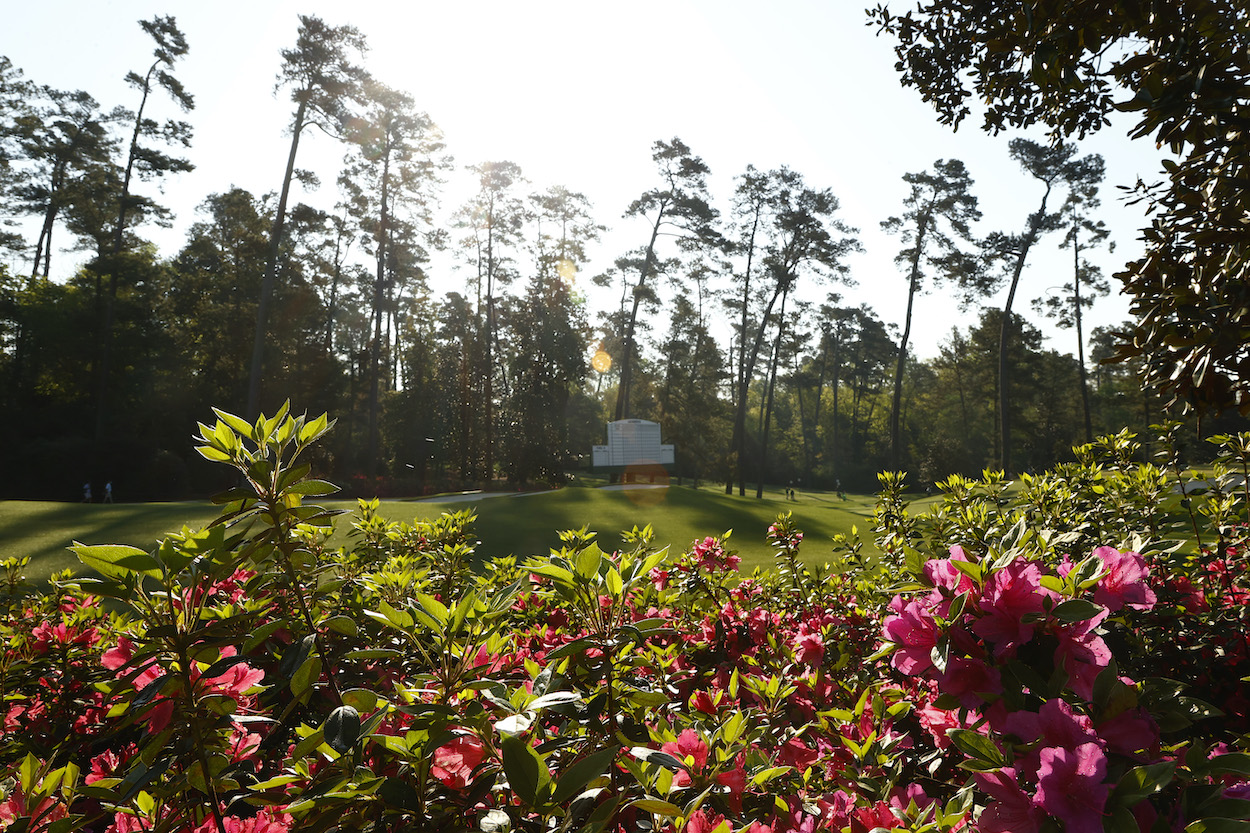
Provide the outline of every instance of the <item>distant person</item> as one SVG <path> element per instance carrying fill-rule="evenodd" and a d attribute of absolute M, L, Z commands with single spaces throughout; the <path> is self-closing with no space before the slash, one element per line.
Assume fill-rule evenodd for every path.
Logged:
<path fill-rule="evenodd" d="M 112 504 L 113 502 L 113 489 L 111 480 L 106 482 L 104 489 L 104 498 L 102 502 Z"/>
<path fill-rule="evenodd" d="M 84 483 L 83 488 L 83 495 L 82 502 L 90 503 L 93 502 L 92 491 L 90 481 Z"/>

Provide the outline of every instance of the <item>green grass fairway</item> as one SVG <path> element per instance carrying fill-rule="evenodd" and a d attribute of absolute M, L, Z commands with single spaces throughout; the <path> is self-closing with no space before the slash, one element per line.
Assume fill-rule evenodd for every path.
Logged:
<path fill-rule="evenodd" d="M 384 500 L 379 510 L 386 519 L 404 521 L 435 516 L 441 512 L 473 508 L 478 514 L 476 529 L 481 557 L 515 554 L 520 557 L 541 554 L 558 545 L 557 530 L 586 526 L 599 533 L 599 545 L 607 551 L 621 547 L 620 531 L 651 523 L 657 543 L 683 549 L 696 539 L 734 529 L 730 545 L 740 553 L 744 573 L 773 560 L 765 539 L 766 529 L 779 512 L 791 510 L 805 535 L 804 555 L 808 561 L 825 561 L 831 536 L 857 525 L 864 531 L 875 504 L 874 496 L 852 496 L 846 502 L 829 493 L 801 493 L 797 501 L 786 501 L 782 490 L 766 491 L 764 498 L 727 496 L 718 488 L 670 487 L 666 489 L 610 490 L 572 487 L 553 492 L 478 498 L 455 496 L 418 501 Z M 26 501 L 0 501 L 0 559 L 26 555 L 32 558 L 27 577 L 40 582 L 56 571 L 81 565 L 66 548 L 74 540 L 89 544 L 127 544 L 150 550 L 164 533 L 186 526 L 199 527 L 214 519 L 218 510 L 206 502 L 99 505 Z M 348 519 L 339 518 L 331 545 L 347 544 Z M 323 504 L 352 511 L 355 501 L 327 500 Z"/>
<path fill-rule="evenodd" d="M 772 562 L 772 552 L 764 539 L 768 527 L 780 512 L 791 510 L 805 535 L 804 554 L 811 561 L 825 561 L 832 534 L 849 531 L 854 524 L 865 530 L 865 517 L 872 513 L 876 497 L 855 497 L 843 502 L 834 495 L 802 494 L 798 501 L 785 501 L 783 491 L 766 492 L 765 498 L 728 496 L 718 489 L 671 486 L 667 489 L 615 490 L 573 488 L 518 497 L 490 498 L 473 503 L 444 504 L 450 510 L 472 505 L 478 513 L 477 532 L 482 544 L 479 551 L 486 556 L 543 554 L 559 544 L 556 530 L 586 526 L 599 533 L 599 546 L 608 551 L 621 547 L 620 531 L 651 523 L 657 544 L 685 549 L 695 540 L 733 530 L 730 546 L 741 555 L 743 573 Z M 428 503 L 383 503 L 384 517 L 405 519 Z"/>

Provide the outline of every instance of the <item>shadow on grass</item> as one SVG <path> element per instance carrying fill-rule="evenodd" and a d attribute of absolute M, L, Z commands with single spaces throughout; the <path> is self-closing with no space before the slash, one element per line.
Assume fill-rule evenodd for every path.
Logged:
<path fill-rule="evenodd" d="M 0 560 L 15 557 L 29 556 L 32 564 L 26 575 L 33 581 L 43 581 L 56 572 L 69 568 L 77 570 L 81 565 L 75 555 L 67 549 L 75 540 L 90 544 L 124 544 L 151 550 L 164 535 L 185 525 L 196 526 L 206 524 L 217 515 L 217 508 L 202 502 L 100 505 L 23 501 L 2 501 L 0 505 Z"/>
<path fill-rule="evenodd" d="M 511 555 L 521 558 L 544 555 L 560 545 L 557 531 L 585 526 L 598 533 L 598 542 L 605 551 L 621 549 L 620 532 L 652 524 L 655 545 L 682 552 L 697 540 L 735 530 L 729 546 L 740 553 L 743 572 L 771 564 L 774 556 L 766 541 L 766 530 L 780 512 L 791 511 L 805 535 L 803 557 L 818 564 L 828 558 L 830 537 L 857 524 L 864 530 L 873 508 L 870 502 L 830 500 L 814 493 L 789 502 L 775 492 L 758 501 L 754 496 L 725 495 L 721 489 L 675 486 L 654 489 L 614 490 L 582 488 L 465 500 L 459 496 L 422 501 L 388 500 L 381 502 L 380 513 L 389 520 L 410 522 L 417 518 L 433 518 L 445 511 L 475 510 L 480 559 Z M 0 558 L 31 556 L 28 578 L 38 582 L 63 569 L 81 570 L 81 565 L 67 548 L 74 539 L 87 544 L 126 544 L 150 551 L 163 536 L 184 526 L 201 527 L 217 516 L 219 510 L 206 502 L 98 505 L 25 501 L 0 501 Z M 330 547 L 349 545 L 350 519 L 339 517 Z M 355 500 L 318 501 L 329 508 L 355 510 Z"/>

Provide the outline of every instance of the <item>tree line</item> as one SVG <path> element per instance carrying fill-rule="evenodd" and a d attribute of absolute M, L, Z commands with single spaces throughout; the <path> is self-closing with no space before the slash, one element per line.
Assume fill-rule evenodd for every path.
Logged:
<path fill-rule="evenodd" d="M 1088 255 L 1109 238 L 1097 215 L 1103 160 L 1066 142 L 1011 141 L 1010 153 L 1041 193 L 1038 207 L 1013 229 L 976 237 L 976 185 L 958 159 L 904 176 L 910 191 L 899 213 L 882 224 L 899 238 L 908 309 L 901 333 L 867 307 L 846 305 L 836 287 L 854 280 L 845 259 L 861 247 L 834 194 L 787 168 L 743 171 L 722 213 L 708 190 L 708 166 L 677 137 L 653 144 L 654 180 L 623 212 L 646 234 L 593 281 L 620 291 L 617 306 L 595 321 L 572 281 L 604 231 L 585 196 L 561 186 L 534 190 L 517 164 L 501 160 L 472 166 L 477 193 L 447 213 L 439 203 L 439 188 L 454 162 L 434 121 L 405 93 L 387 86 L 364 69 L 365 39 L 357 30 L 301 15 L 294 47 L 282 51 L 278 82 L 292 105 L 289 154 L 275 194 L 257 195 L 238 187 L 206 197 L 180 251 L 164 255 L 142 236 L 143 226 L 170 222 L 170 212 L 146 194 L 154 181 L 192 169 L 190 125 L 147 115 L 157 96 L 185 113 L 195 105 L 175 74 L 190 45 L 171 16 L 141 22 L 154 50 L 129 76 L 135 107 L 106 109 L 87 93 L 40 87 L 0 56 L 0 242 L 30 268 L 0 270 L 0 427 L 9 441 L 0 452 L 11 496 L 70 497 L 83 480 L 115 481 L 123 497 L 171 497 L 221 485 L 191 457 L 189 427 L 216 405 L 254 417 L 287 401 L 340 417 L 321 464 L 362 493 L 456 488 L 505 480 L 518 485 L 557 482 L 584 462 L 608 419 L 655 418 L 678 449 L 677 474 L 761 494 L 764 481 L 872 488 L 876 470 L 907 469 L 921 482 L 992 466 L 1014 471 L 1048 467 L 1098 432 L 1157 422 L 1162 404 L 1135 380 L 1142 363 L 1096 364 L 1116 350 L 1111 332 L 1093 332 L 1087 358 L 1082 313 L 1109 286 Z M 1043 348 L 1039 331 L 1015 310 L 1014 301 L 1030 251 L 1048 233 L 1073 252 L 1069 283 L 1036 310 L 1075 330 L 1076 356 Z M 954 330 L 935 358 L 918 360 L 908 350 L 913 309 L 927 290 L 944 284 L 981 312 L 971 327 Z M 291 204 L 292 184 L 317 178 L 298 166 L 300 142 L 311 129 L 333 137 L 345 148 L 333 205 Z M 54 234 L 91 253 L 88 262 L 63 283 L 51 280 Z M 459 291 L 434 295 L 432 253 L 450 250 L 467 279 Z M 1004 308 L 984 308 L 986 298 L 1006 285 Z"/>

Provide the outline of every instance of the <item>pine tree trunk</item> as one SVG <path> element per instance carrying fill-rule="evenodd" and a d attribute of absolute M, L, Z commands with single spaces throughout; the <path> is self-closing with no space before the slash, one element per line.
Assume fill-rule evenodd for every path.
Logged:
<path fill-rule="evenodd" d="M 266 337 L 268 311 L 273 293 L 289 195 L 300 138 L 306 114 L 307 102 L 301 101 L 296 113 L 292 128 L 292 138 L 278 203 L 270 236 L 265 272 L 262 279 L 260 296 L 258 302 L 245 415 L 248 420 L 255 420 L 259 414 L 259 403 L 261 376 L 263 371 L 263 356 Z"/>

